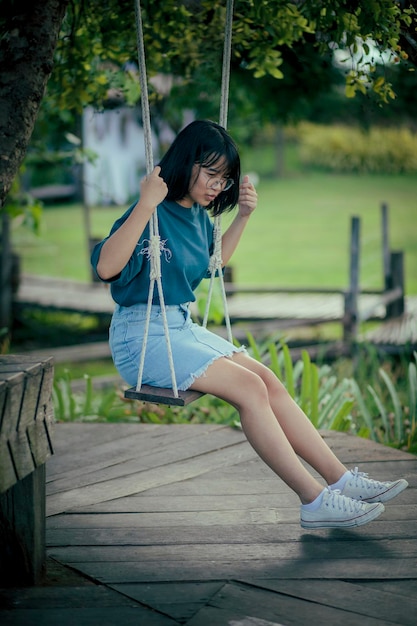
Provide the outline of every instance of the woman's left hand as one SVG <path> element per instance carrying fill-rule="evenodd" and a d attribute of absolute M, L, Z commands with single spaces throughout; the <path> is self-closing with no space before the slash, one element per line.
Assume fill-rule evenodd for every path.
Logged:
<path fill-rule="evenodd" d="M 242 217 L 248 217 L 255 209 L 257 205 L 257 193 L 253 184 L 249 181 L 249 176 L 245 175 L 240 185 L 239 190 L 239 198 L 238 202 L 239 210 L 239 215 Z"/>

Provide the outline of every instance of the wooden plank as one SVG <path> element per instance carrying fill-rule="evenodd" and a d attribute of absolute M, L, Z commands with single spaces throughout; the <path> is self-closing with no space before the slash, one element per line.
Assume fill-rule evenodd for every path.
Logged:
<path fill-rule="evenodd" d="M 28 440 L 31 453 L 35 466 L 38 466 L 46 462 L 46 460 L 50 458 L 53 453 L 53 444 L 52 442 L 53 436 L 52 407 L 48 418 L 47 412 L 44 419 L 37 419 L 36 422 L 32 422 L 25 432 Z"/>
<path fill-rule="evenodd" d="M 171 448 L 178 448 L 177 457 L 182 454 L 183 448 L 194 449 L 198 445 L 200 450 L 199 438 L 213 441 L 213 447 L 223 447 L 223 443 L 231 443 L 245 440 L 242 434 L 238 435 L 239 431 L 235 430 L 232 437 L 229 432 L 229 428 L 222 425 L 205 425 L 200 430 L 193 425 L 174 425 L 159 426 L 144 424 L 136 424 L 120 425 L 120 434 L 117 427 L 108 429 L 112 436 L 102 441 L 100 434 L 100 425 L 96 424 L 94 430 L 85 429 L 85 424 L 71 424 L 69 429 L 65 429 L 69 438 L 76 437 L 74 444 L 77 450 L 77 463 L 74 467 L 72 448 L 67 445 L 64 450 L 58 448 L 57 454 L 48 465 L 48 475 L 51 483 L 61 478 L 60 473 L 70 482 L 79 475 L 85 474 L 87 468 L 89 473 L 126 461 L 136 460 L 143 467 L 148 468 L 150 463 L 156 466 L 154 453 L 160 454 L 166 461 L 168 453 L 173 459 Z M 59 483 L 55 482 L 47 487 L 49 492 L 56 489 Z M 86 436 L 83 441 L 82 437 L 84 432 Z M 123 426 L 130 426 L 126 430 Z M 92 437 L 87 436 L 92 432 Z"/>
<path fill-rule="evenodd" d="M 219 494 L 205 495 L 202 490 L 201 495 L 193 495 L 185 496 L 181 494 L 169 495 L 152 495 L 142 494 L 138 496 L 131 496 L 104 503 L 97 504 L 90 507 L 83 507 L 82 513 L 98 513 L 106 511 L 106 513 L 165 513 L 170 514 L 180 512 L 213 511 L 248 509 L 252 510 L 273 508 L 294 507 L 297 503 L 297 497 L 286 487 L 286 493 L 278 494 L 275 502 L 271 503 L 272 489 L 269 493 L 261 494 L 224 495 L 219 488 Z M 152 491 L 153 494 L 157 489 Z"/>
<path fill-rule="evenodd" d="M 363 339 L 381 346 L 387 346 L 391 345 L 398 346 L 409 346 L 411 348 L 417 345 L 417 316 L 415 312 L 406 312 L 400 316 L 389 320 L 383 323 L 377 327 L 365 333 Z"/>
<path fill-rule="evenodd" d="M 237 429 L 225 442 L 223 429 L 208 432 L 205 437 L 198 436 L 179 439 L 181 445 L 176 446 L 162 441 L 157 446 L 157 442 L 145 449 L 141 446 L 127 447 L 126 456 L 123 450 L 114 457 L 110 452 L 108 457 L 103 457 L 103 450 L 90 450 L 92 466 L 88 467 L 88 472 L 82 471 L 74 472 L 67 478 L 56 479 L 48 487 L 48 493 L 63 491 L 68 488 L 80 487 L 96 482 L 99 475 L 100 482 L 149 470 L 174 463 L 187 461 L 186 459 L 217 452 L 222 450 L 226 451 L 235 446 L 242 448 L 242 446 L 250 447 Z"/>
<path fill-rule="evenodd" d="M 22 397 L 24 392 L 25 378 L 24 373 L 20 371 L 21 372 L 9 372 L 8 374 L 0 372 L 0 376 L 3 375 L 3 381 L 7 378 L 6 387 L 6 395 L 4 402 L 3 412 L 1 426 L 0 437 L 6 440 L 16 431 L 19 421 Z M 1 356 L 0 358 L 0 366 L 1 364 Z"/>
<path fill-rule="evenodd" d="M 161 445 L 167 445 L 171 441 L 177 442 L 208 433 L 218 430 L 223 430 L 227 432 L 229 428 L 221 424 L 170 424 L 164 425 L 136 423 L 106 423 L 104 429 L 102 424 L 96 423 L 92 424 L 82 423 L 61 423 L 57 425 L 62 435 L 56 442 L 59 458 L 55 457 L 50 466 L 53 470 L 54 464 L 63 459 L 70 460 L 73 456 L 68 448 L 67 441 L 71 440 L 77 448 L 77 455 L 84 462 L 92 451 L 98 450 L 104 453 L 116 455 L 121 454 L 127 449 L 129 454 L 134 446 L 141 446 L 145 449 L 157 448 Z M 134 440 L 133 444 L 129 446 L 130 440 Z"/>
<path fill-rule="evenodd" d="M 178 622 L 166 616 L 156 613 L 150 609 L 137 605 L 133 607 L 114 606 L 110 607 L 81 607 L 71 608 L 69 600 L 66 609 L 61 608 L 25 609 L 0 610 L 0 617 L 2 626 L 27 626 L 31 625 L 54 626 L 75 626 L 113 626 L 118 623 L 124 626 L 178 626 Z"/>
<path fill-rule="evenodd" d="M 24 377 L 24 384 L 22 392 L 21 405 L 19 417 L 19 421 L 16 428 L 20 430 L 25 430 L 30 423 L 36 418 L 39 404 L 38 401 L 42 384 L 43 375 L 43 371 L 40 363 L 38 363 L 28 366 L 23 363 L 19 366 L 24 369 L 23 373 Z M 52 389 L 49 386 L 49 391 Z"/>
<path fill-rule="evenodd" d="M 10 449 L 7 441 L 0 440 L 0 495 L 6 491 L 15 484 L 18 479 L 18 475 L 14 463 L 13 459 L 10 453 Z"/>
<path fill-rule="evenodd" d="M 175 583 L 162 584 L 124 584 L 111 586 L 112 588 L 125 595 L 135 600 L 160 612 L 184 623 L 189 619 L 208 602 L 224 585 L 218 582 L 202 582 L 180 583 Z"/>
<path fill-rule="evenodd" d="M 417 461 L 416 456 L 407 452 L 379 444 L 369 439 L 361 437 L 346 437 L 345 433 L 334 431 L 321 431 L 322 437 L 335 453 L 339 456 L 343 456 L 343 462 L 348 464 L 354 462 L 361 463 L 375 461 Z"/>
<path fill-rule="evenodd" d="M 159 560 L 157 564 L 150 562 L 77 562 L 75 568 L 90 577 L 105 584 L 148 582 L 212 580 L 244 579 L 249 577 L 281 579 L 285 580 L 322 579 L 345 579 L 347 570 L 356 580 L 389 580 L 393 578 L 416 579 L 417 559 L 379 559 L 369 558 L 344 560 L 314 561 L 300 559 L 266 563 L 262 560 L 242 560 L 238 562 L 227 562 L 227 552 L 221 562 L 212 562 L 207 560 L 201 561 L 184 562 Z"/>
<path fill-rule="evenodd" d="M 83 608 L 89 607 L 90 608 L 97 607 L 108 608 L 117 606 L 122 607 L 132 607 L 137 606 L 135 602 L 123 595 L 117 593 L 106 587 L 92 583 L 91 581 L 85 581 L 85 584 L 72 585 L 65 587 L 59 586 L 37 587 L 30 587 L 20 590 L 13 589 L 13 588 L 2 591 L 3 607 L 6 603 L 11 608 L 23 610 L 34 609 Z"/>
<path fill-rule="evenodd" d="M 395 594 L 398 598 L 400 600 L 404 598 L 411 598 L 414 602 L 416 598 L 416 580 L 391 580 L 389 581 L 366 581 L 362 583 L 362 587 L 365 587 L 365 592 L 367 589 L 381 591 L 391 594 Z"/>
<path fill-rule="evenodd" d="M 169 432 L 169 429 L 163 425 L 149 424 L 106 423 L 105 428 L 99 423 L 59 423 L 57 426 L 60 436 L 56 438 L 55 445 L 57 455 L 48 467 L 52 470 L 62 459 L 69 460 L 73 459 L 73 453 L 68 448 L 68 441 L 71 441 L 71 445 L 77 450 L 77 457 L 87 451 L 93 449 L 97 446 L 101 446 L 112 443 L 116 448 L 123 449 L 131 437 L 137 437 L 139 440 L 148 437 L 155 435 L 156 430 L 159 434 Z"/>
<path fill-rule="evenodd" d="M 4 492 L 12 486 L 14 482 L 26 476 L 45 461 L 52 453 L 52 431 L 53 411 L 51 399 L 53 369 L 51 360 L 39 364 L 33 357 L 24 358 L 13 355 L 0 356 L 0 374 L 4 389 L 3 406 L 0 437 L 0 446 L 3 455 L 10 457 L 1 463 L 0 480 L 0 492 Z"/>
<path fill-rule="evenodd" d="M 162 404 L 174 406 L 184 406 L 198 399 L 204 395 L 203 393 L 194 390 L 178 391 L 178 397 L 175 396 L 173 390 L 159 387 L 154 387 L 147 385 L 142 385 L 139 391 L 134 387 L 125 390 L 124 394 L 125 398 L 135 400 L 159 404 Z"/>
<path fill-rule="evenodd" d="M 188 545 L 184 551 L 184 544 L 158 545 L 146 545 L 68 546 L 50 549 L 51 556 L 71 565 L 80 562 L 104 563 L 109 562 L 147 562 L 156 564 L 162 560 L 169 561 L 195 562 L 200 561 L 221 562 L 224 558 L 224 543 L 200 544 Z M 274 542 L 272 532 L 270 541 L 262 543 L 233 543 L 228 546 L 227 559 L 229 563 L 242 561 L 263 560 L 266 565 L 270 561 L 304 558 L 314 561 L 350 561 L 352 554 L 352 542 L 331 540 L 302 543 L 298 541 Z M 415 540 L 391 539 L 356 542 L 355 547 L 355 558 L 360 559 L 374 558 L 377 562 L 380 557 L 386 560 L 413 559 L 417 563 L 417 546 Z"/>
<path fill-rule="evenodd" d="M 78 488 L 72 488 L 62 492 L 49 495 L 47 506 L 47 515 L 55 515 L 66 510 L 71 510 L 78 507 L 105 501 L 150 489 L 162 484 L 166 484 L 188 479 L 200 474 L 206 473 L 215 467 L 226 467 L 230 465 L 253 457 L 254 453 L 246 443 L 241 443 L 225 450 L 219 450 L 194 458 L 182 459 L 176 462 L 167 464 L 155 471 L 155 469 L 138 471 L 125 476 L 120 476 L 107 481 L 88 485 Z"/>
<path fill-rule="evenodd" d="M 298 581 L 297 586 L 288 581 L 282 581 L 246 580 L 245 582 L 269 591 L 273 591 L 278 593 L 343 610 L 357 615 L 358 622 L 362 623 L 362 617 L 369 617 L 384 620 L 405 626 L 415 626 L 415 618 L 417 611 L 417 597 L 409 597 L 406 602 L 402 597 L 387 593 L 371 586 L 366 583 L 358 584 L 353 582 L 321 580 Z M 351 602 L 354 597 L 366 597 L 366 602 Z"/>
<path fill-rule="evenodd" d="M 0 495 L 0 532 L 1 536 L 0 549 L 0 585 L 4 586 L 28 584 L 39 584 L 43 577 L 45 565 L 45 499 L 44 495 L 45 477 L 45 466 L 41 465 L 15 484 L 4 493 Z"/>
<path fill-rule="evenodd" d="M 60 310 L 108 316 L 110 317 L 114 309 L 114 302 L 107 286 L 101 283 L 82 283 L 78 281 L 22 274 L 18 292 L 15 296 L 15 306 L 30 306 L 44 308 L 52 310 Z"/>
<path fill-rule="evenodd" d="M 367 617 L 366 622 L 362 619 L 357 606 L 352 606 L 351 611 L 347 612 L 319 603 L 308 602 L 302 599 L 289 597 L 284 594 L 278 594 L 234 583 L 228 583 L 211 600 L 209 605 L 200 611 L 188 622 L 186 626 L 211 626 L 215 624 L 231 624 L 235 626 L 280 626 L 286 624 L 339 624 L 343 626 L 355 626 L 359 623 L 369 626 L 387 626 L 392 622 L 371 617 Z"/>
<path fill-rule="evenodd" d="M 304 541 L 328 541 L 328 532 L 324 529 L 315 531 L 314 537 L 306 537 L 300 534 L 300 527 L 298 523 L 264 524 L 256 524 L 249 521 L 245 524 L 236 524 L 232 521 L 228 524 L 199 525 L 169 526 L 168 522 L 157 526 L 137 526 L 135 518 L 126 520 L 126 524 L 114 527 L 110 518 L 107 525 L 91 523 L 90 526 L 77 523 L 73 526 L 59 527 L 59 515 L 53 528 L 47 524 L 47 545 L 51 548 L 62 546 L 96 546 L 151 545 L 182 544 L 186 551 L 188 544 L 221 544 L 226 545 L 240 543 L 281 543 L 299 541 L 302 536 Z M 394 540 L 402 539 L 415 540 L 415 520 L 384 522 L 383 532 L 373 531 L 372 527 L 358 528 L 354 537 L 335 532 L 338 541 L 376 542 L 383 536 Z"/>
<path fill-rule="evenodd" d="M 165 441 L 161 440 L 141 442 L 126 443 L 125 449 L 113 451 L 107 444 L 103 450 L 99 445 L 87 452 L 86 460 L 88 469 L 87 473 L 81 466 L 68 474 L 63 478 L 58 478 L 48 484 L 48 493 L 55 493 L 69 488 L 80 487 L 97 482 L 98 476 L 100 482 L 149 470 L 180 461 L 184 461 L 188 458 L 208 454 L 215 451 L 226 450 L 236 445 L 240 446 L 247 443 L 241 432 L 236 430 L 229 434 L 225 442 L 225 427 L 208 431 L 204 437 L 200 435 L 195 431 L 186 438 L 184 430 L 178 432 L 180 445 L 174 446 L 172 441 Z"/>
<path fill-rule="evenodd" d="M 218 498 L 240 496 L 238 497 L 262 495 L 270 498 L 269 502 L 270 506 L 281 505 L 282 500 L 283 506 L 287 506 L 287 497 L 289 493 L 293 503 L 298 501 L 293 492 L 280 480 L 275 475 L 271 478 L 256 476 L 252 479 L 239 478 L 237 475 L 241 469 L 240 477 L 245 471 L 245 464 L 238 465 L 236 474 L 234 466 L 229 467 L 226 475 L 220 470 L 219 472 L 213 471 L 208 475 L 197 476 L 191 481 L 177 483 L 155 487 L 150 494 L 145 496 L 157 496 L 162 498 L 171 496 L 180 500 L 199 495 L 206 496 L 214 496 Z M 128 507 L 136 507 L 135 495 L 128 499 Z M 125 501 L 121 498 L 119 512 L 129 512 L 129 508 L 124 509 Z M 137 495 L 138 499 L 142 498 L 142 494 Z M 113 507 L 112 503 L 108 504 Z"/>
<path fill-rule="evenodd" d="M 35 467 L 26 431 L 16 431 L 10 434 L 8 439 L 8 443 L 10 454 L 13 460 L 13 463 L 17 476 L 18 481 L 23 478 L 33 471 L 34 471 Z"/>

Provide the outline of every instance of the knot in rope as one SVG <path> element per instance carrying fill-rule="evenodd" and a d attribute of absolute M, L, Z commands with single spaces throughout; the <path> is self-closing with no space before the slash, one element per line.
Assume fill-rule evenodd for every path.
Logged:
<path fill-rule="evenodd" d="M 149 246 L 150 270 L 150 280 L 154 279 L 157 280 L 161 275 L 161 263 L 160 259 L 161 247 L 161 240 L 159 235 L 154 235 L 150 237 Z"/>
<path fill-rule="evenodd" d="M 167 240 L 161 240 L 160 235 L 158 234 L 152 234 L 149 239 L 144 240 L 143 243 L 148 243 L 149 245 L 141 249 L 140 254 L 145 256 L 150 262 L 150 278 L 156 280 L 161 277 L 161 266 L 160 257 L 163 251 L 166 262 L 169 262 L 172 257 L 172 253 L 170 249 L 165 246 Z"/>
<path fill-rule="evenodd" d="M 221 234 L 221 228 L 218 222 L 219 221 L 215 221 L 214 228 L 214 248 L 213 253 L 210 258 L 209 265 L 209 273 L 214 274 L 216 270 L 221 268 L 223 263 L 222 258 L 222 250 L 221 243 L 222 239 Z"/>

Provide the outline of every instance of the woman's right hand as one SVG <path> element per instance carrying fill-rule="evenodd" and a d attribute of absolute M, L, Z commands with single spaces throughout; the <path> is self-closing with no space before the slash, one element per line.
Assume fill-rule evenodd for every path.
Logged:
<path fill-rule="evenodd" d="M 161 170 L 160 166 L 156 166 L 150 175 L 145 176 L 141 181 L 140 186 L 140 199 L 139 204 L 145 208 L 153 211 L 157 205 L 163 201 L 168 192 L 168 188 L 163 178 L 159 175 Z"/>

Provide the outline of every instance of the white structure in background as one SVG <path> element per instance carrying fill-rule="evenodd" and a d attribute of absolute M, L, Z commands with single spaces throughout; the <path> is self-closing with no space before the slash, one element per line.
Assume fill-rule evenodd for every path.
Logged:
<path fill-rule="evenodd" d="M 126 107 L 99 112 L 88 106 L 83 113 L 83 147 L 92 150 L 97 156 L 95 162 L 84 164 L 83 180 L 84 200 L 87 206 L 113 204 L 122 205 L 127 203 L 139 193 L 139 183 L 146 170 L 143 131 L 137 119 L 137 110 Z"/>

